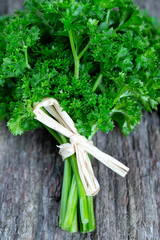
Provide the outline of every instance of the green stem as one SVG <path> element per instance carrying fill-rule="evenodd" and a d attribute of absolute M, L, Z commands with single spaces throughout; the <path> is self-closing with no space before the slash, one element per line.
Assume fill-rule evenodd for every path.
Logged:
<path fill-rule="evenodd" d="M 94 230 L 96 226 L 95 221 L 94 212 L 93 197 L 91 196 L 87 196 L 88 211 L 89 217 L 89 222 L 87 224 L 87 230 L 90 232 Z"/>
<path fill-rule="evenodd" d="M 88 49 L 89 47 L 90 41 L 86 46 L 81 52 L 78 57 L 79 61 L 81 58 L 85 53 Z"/>
<path fill-rule="evenodd" d="M 62 229 L 67 230 L 69 230 L 72 226 L 74 219 L 75 214 L 77 210 L 78 196 L 76 181 L 75 175 L 73 175 L 72 180 L 69 196 L 68 198 L 67 209 L 64 220 L 62 227 Z"/>
<path fill-rule="evenodd" d="M 94 230 L 96 226 L 95 221 L 94 211 L 93 196 L 87 196 L 87 206 L 89 218 L 89 222 L 86 224 L 81 223 L 80 228 L 82 230 L 80 231 L 84 233 L 86 232 L 90 232 Z M 89 153 L 88 155 L 90 159 L 91 162 L 91 156 Z M 91 138 L 91 136 L 88 137 Z M 80 221 L 81 222 L 81 218 Z"/>
<path fill-rule="evenodd" d="M 71 228 L 70 227 L 69 232 L 73 233 L 78 231 L 78 217 L 77 208 L 75 214 Z"/>
<path fill-rule="evenodd" d="M 69 37 L 72 51 L 74 59 L 75 65 L 74 76 L 77 80 L 79 77 L 79 59 L 77 55 L 77 51 L 76 50 L 74 41 L 72 31 L 70 30 L 67 32 L 69 33 Z"/>
<path fill-rule="evenodd" d="M 71 159 L 70 164 L 71 162 L 72 169 L 75 175 L 77 184 L 78 193 L 79 197 L 80 213 L 82 223 L 88 223 L 89 220 L 88 215 L 87 204 L 87 200 L 85 190 L 84 188 L 79 174 L 77 162 L 75 154 L 70 157 Z"/>
<path fill-rule="evenodd" d="M 88 224 L 82 224 L 84 223 L 80 222 L 80 232 L 83 233 L 87 233 L 88 232 L 87 225 Z"/>
<path fill-rule="evenodd" d="M 64 168 L 63 183 L 62 187 L 61 202 L 60 212 L 59 225 L 62 226 L 63 226 L 64 221 L 67 210 L 68 197 L 70 193 L 71 181 L 72 174 L 71 167 L 69 160 L 70 159 L 66 159 L 64 163 Z"/>
<path fill-rule="evenodd" d="M 80 63 L 78 57 L 75 59 L 75 71 L 74 76 L 77 80 L 79 77 L 79 73 Z"/>
<path fill-rule="evenodd" d="M 111 10 L 108 10 L 106 16 L 106 20 L 105 21 L 108 27 L 109 23 L 109 19 Z"/>
<path fill-rule="evenodd" d="M 24 49 L 25 57 L 26 66 L 29 70 L 31 68 L 28 61 L 28 56 L 27 47 L 28 46 L 24 45 Z"/>
<path fill-rule="evenodd" d="M 94 213 L 93 198 L 92 196 L 87 196 L 87 202 L 89 218 L 89 222 L 86 224 L 82 223 L 80 218 L 80 229 L 81 233 L 91 232 L 94 231 L 95 227 L 96 227 Z"/>
<path fill-rule="evenodd" d="M 43 124 L 43 125 L 51 134 L 58 142 L 59 144 L 63 144 L 63 142 L 61 138 L 58 133 L 53 130 L 47 126 Z"/>
<path fill-rule="evenodd" d="M 94 135 L 95 135 L 99 128 L 98 128 L 97 124 L 94 124 L 92 127 L 91 133 L 89 137 L 88 136 L 88 140 L 90 140 L 91 141 Z"/>
<path fill-rule="evenodd" d="M 63 144 L 66 140 L 66 138 L 61 134 L 55 131 L 44 124 L 43 125 L 51 134 L 58 142 L 59 144 Z M 49 116 L 50 116 L 50 115 L 47 110 L 43 107 L 41 107 L 41 110 Z"/>
<path fill-rule="evenodd" d="M 102 79 L 103 75 L 100 73 L 97 78 L 95 82 L 93 87 L 92 92 L 96 92 L 95 91 L 97 88 L 99 84 Z"/>
<path fill-rule="evenodd" d="M 113 103 L 113 107 L 117 102 L 118 100 L 119 102 L 120 97 L 125 89 L 126 86 L 125 86 L 123 87 L 122 87 L 118 94 Z"/>
<path fill-rule="evenodd" d="M 77 57 L 77 53 L 74 42 L 73 35 L 71 30 L 69 30 L 68 33 L 69 33 L 69 37 L 72 51 L 74 59 L 78 58 Z"/>

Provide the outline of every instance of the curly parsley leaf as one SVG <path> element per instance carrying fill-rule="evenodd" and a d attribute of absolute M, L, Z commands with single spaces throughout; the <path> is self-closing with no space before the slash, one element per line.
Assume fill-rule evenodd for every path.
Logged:
<path fill-rule="evenodd" d="M 41 126 L 34 118 L 32 110 L 33 103 L 41 100 L 46 97 L 52 97 L 57 99 L 63 108 L 72 117 L 79 132 L 88 137 L 91 133 L 92 127 L 96 125 L 101 131 L 110 132 L 114 127 L 114 120 L 118 123 L 123 133 L 127 136 L 139 124 L 142 114 L 142 110 L 151 111 L 156 108 L 160 101 L 160 25 L 156 18 L 149 18 L 147 11 L 142 11 L 130 0 L 86 0 L 70 0 L 64 1 L 52 0 L 48 1 L 42 0 L 25 0 L 25 10 L 17 11 L 12 17 L 5 16 L 0 18 L 0 116 L 1 121 L 5 116 L 8 120 L 8 126 L 12 133 L 16 135 Z"/>

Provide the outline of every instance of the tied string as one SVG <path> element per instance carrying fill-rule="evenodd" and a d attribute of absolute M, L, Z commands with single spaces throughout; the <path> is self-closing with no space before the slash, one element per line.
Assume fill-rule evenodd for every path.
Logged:
<path fill-rule="evenodd" d="M 50 98 L 46 98 L 39 103 L 35 103 L 33 111 L 36 116 L 35 119 L 36 119 L 45 125 L 69 138 L 70 143 L 65 143 L 58 146 L 60 150 L 59 152 L 63 159 L 64 160 L 72 155 L 76 152 L 77 163 L 80 176 L 82 182 L 87 196 L 93 196 L 98 193 L 100 188 L 97 180 L 95 177 L 91 163 L 87 153 L 91 154 L 94 157 L 100 161 L 109 168 L 117 173 L 123 177 L 124 177 L 130 169 L 126 166 L 107 154 L 101 151 L 96 147 L 94 146 L 92 141 L 87 140 L 84 136 L 80 135 L 75 127 L 73 120 L 70 117 L 60 106 L 56 99 Z M 40 108 L 44 107 L 45 109 L 52 117 L 47 114 Z"/>

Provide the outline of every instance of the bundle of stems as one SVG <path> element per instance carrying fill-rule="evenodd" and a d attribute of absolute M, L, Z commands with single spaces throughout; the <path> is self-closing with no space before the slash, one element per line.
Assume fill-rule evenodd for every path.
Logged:
<path fill-rule="evenodd" d="M 95 221 L 93 201 L 93 197 L 91 196 L 87 196 L 80 177 L 77 164 L 76 156 L 75 154 L 70 157 L 64 160 L 64 168 L 63 181 L 61 197 L 61 204 L 59 220 L 59 226 L 64 230 L 66 230 L 72 233 L 78 231 L 78 226 L 79 224 L 80 232 L 84 233 L 93 231 L 94 230 L 96 226 Z M 57 132 L 46 126 L 45 125 L 46 128 L 58 142 L 59 144 L 68 143 L 68 139 L 61 134 Z"/>

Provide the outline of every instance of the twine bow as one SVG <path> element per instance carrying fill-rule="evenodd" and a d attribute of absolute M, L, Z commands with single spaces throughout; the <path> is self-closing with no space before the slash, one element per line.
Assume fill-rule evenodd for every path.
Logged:
<path fill-rule="evenodd" d="M 80 135 L 75 127 L 74 123 L 70 117 L 67 112 L 63 111 L 56 99 L 50 98 L 46 98 L 39 103 L 35 103 L 33 112 L 36 116 L 35 119 L 36 119 L 50 128 L 60 133 L 69 138 L 70 143 L 64 143 L 59 146 L 60 150 L 59 152 L 63 159 L 64 160 L 72 155 L 76 153 L 78 169 L 84 188 L 86 192 L 86 195 L 91 196 L 96 195 L 100 189 L 99 184 L 94 174 L 90 160 L 87 153 L 91 154 L 94 157 L 100 161 L 104 164 L 109 168 L 117 173 L 123 177 L 126 175 L 129 170 L 130 169 L 112 157 L 105 153 L 104 153 L 94 146 L 92 141 L 87 140 L 84 136 Z M 53 118 L 46 114 L 40 107 L 44 107 L 49 114 L 55 118 Z"/>

